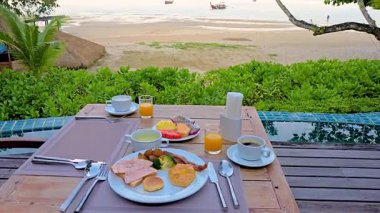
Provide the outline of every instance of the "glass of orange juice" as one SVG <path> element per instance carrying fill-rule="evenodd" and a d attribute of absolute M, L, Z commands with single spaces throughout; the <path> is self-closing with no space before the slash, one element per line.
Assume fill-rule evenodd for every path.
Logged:
<path fill-rule="evenodd" d="M 223 140 L 222 136 L 220 132 L 219 125 L 209 124 L 210 125 L 206 125 L 205 131 L 204 148 L 206 153 L 211 154 L 219 154 L 222 150 L 222 146 Z"/>
<path fill-rule="evenodd" d="M 141 118 L 151 118 L 153 115 L 153 96 L 147 95 L 141 95 L 143 96 L 139 96 L 139 110 Z"/>

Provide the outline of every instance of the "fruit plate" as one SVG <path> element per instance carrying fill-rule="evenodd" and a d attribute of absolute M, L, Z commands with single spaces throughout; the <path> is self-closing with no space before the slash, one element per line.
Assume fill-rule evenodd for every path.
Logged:
<path fill-rule="evenodd" d="M 141 184 L 133 188 L 128 185 L 119 177 L 111 172 L 109 172 L 108 177 L 108 182 L 111 188 L 114 192 L 120 196 L 129 200 L 141 203 L 163 203 L 172 202 L 178 200 L 183 199 L 192 195 L 197 192 L 206 184 L 208 177 L 207 168 L 202 171 L 197 173 L 195 180 L 188 186 L 184 188 L 175 186 L 171 184 L 169 179 L 167 170 L 158 170 L 157 175 L 163 179 L 164 183 L 164 187 L 160 190 L 153 192 L 147 192 L 143 190 L 143 185 Z M 180 155 L 184 157 L 189 161 L 198 165 L 203 165 L 205 162 L 201 158 L 194 154 L 183 150 L 170 148 L 163 149 L 164 150 L 176 154 Z M 144 153 L 145 150 L 137 152 L 127 155 L 118 161 L 134 158 L 138 158 L 137 157 L 139 153 Z"/>
<path fill-rule="evenodd" d="M 179 139 L 174 139 L 164 138 L 170 141 L 171 142 L 182 142 L 190 140 L 196 137 L 200 134 L 201 130 L 199 130 L 196 134 L 187 136 L 188 137 L 184 137 Z M 193 124 L 198 128 L 200 128 L 197 124 Z M 157 130 L 156 126 L 155 126 L 152 128 Z"/>

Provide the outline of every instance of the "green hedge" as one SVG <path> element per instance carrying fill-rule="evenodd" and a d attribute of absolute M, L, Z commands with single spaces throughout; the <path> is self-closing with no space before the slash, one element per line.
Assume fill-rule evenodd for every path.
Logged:
<path fill-rule="evenodd" d="M 224 69 L 210 71 L 203 75 L 192 73 L 185 69 L 150 67 L 133 71 L 123 67 L 116 73 L 111 71 L 107 68 L 102 68 L 95 74 L 82 70 L 77 71 L 58 68 L 54 68 L 40 76 L 34 76 L 28 72 L 22 72 L 7 71 L 0 74 L 0 120 L 6 120 L 56 116 L 73 115 L 85 105 L 89 103 L 103 103 L 112 96 L 119 94 L 128 94 L 135 97 L 141 94 L 150 94 L 154 96 L 157 104 L 224 105 L 227 91 L 241 91 L 244 95 L 244 105 L 254 106 L 259 110 L 299 112 L 316 112 L 347 113 L 380 111 L 380 61 L 360 60 L 341 61 L 335 60 L 320 60 L 294 64 L 287 66 L 271 63 L 254 61 Z"/>

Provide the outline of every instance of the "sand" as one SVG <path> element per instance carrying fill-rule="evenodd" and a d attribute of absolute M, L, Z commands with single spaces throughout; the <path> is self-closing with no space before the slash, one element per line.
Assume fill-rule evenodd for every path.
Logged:
<path fill-rule="evenodd" d="M 309 31 L 297 28 L 290 24 L 278 23 L 274 22 L 270 24 L 257 22 L 251 25 L 249 20 L 229 23 L 221 19 L 221 23 L 203 24 L 190 21 L 180 21 L 153 23 L 128 24 L 116 22 L 84 22 L 78 26 L 67 26 L 63 28 L 64 31 L 100 44 L 106 47 L 107 54 L 93 66 L 89 69 L 94 71 L 101 67 L 107 66 L 116 71 L 122 66 L 129 66 L 134 69 L 150 66 L 187 68 L 192 71 L 203 72 L 214 69 L 226 67 L 255 60 L 264 61 L 271 61 L 286 64 L 326 58 L 327 59 L 338 59 L 345 60 L 358 58 L 363 59 L 380 59 L 380 43 L 372 36 L 368 34 L 350 31 L 315 36 Z M 199 46 L 194 48 L 180 49 L 171 47 L 178 42 L 214 43 L 239 46 L 216 47 L 212 45 L 208 47 Z"/>

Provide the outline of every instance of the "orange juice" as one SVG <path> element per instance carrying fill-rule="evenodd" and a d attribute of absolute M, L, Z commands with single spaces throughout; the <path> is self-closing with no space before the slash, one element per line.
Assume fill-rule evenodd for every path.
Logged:
<path fill-rule="evenodd" d="M 222 144 L 223 140 L 221 135 L 219 133 L 213 132 L 206 132 L 204 144 L 205 153 L 206 152 L 210 154 L 217 154 L 221 152 L 222 148 Z"/>
<path fill-rule="evenodd" d="M 149 118 L 153 116 L 153 104 L 151 103 L 140 103 L 139 108 L 140 115 L 143 117 Z"/>

